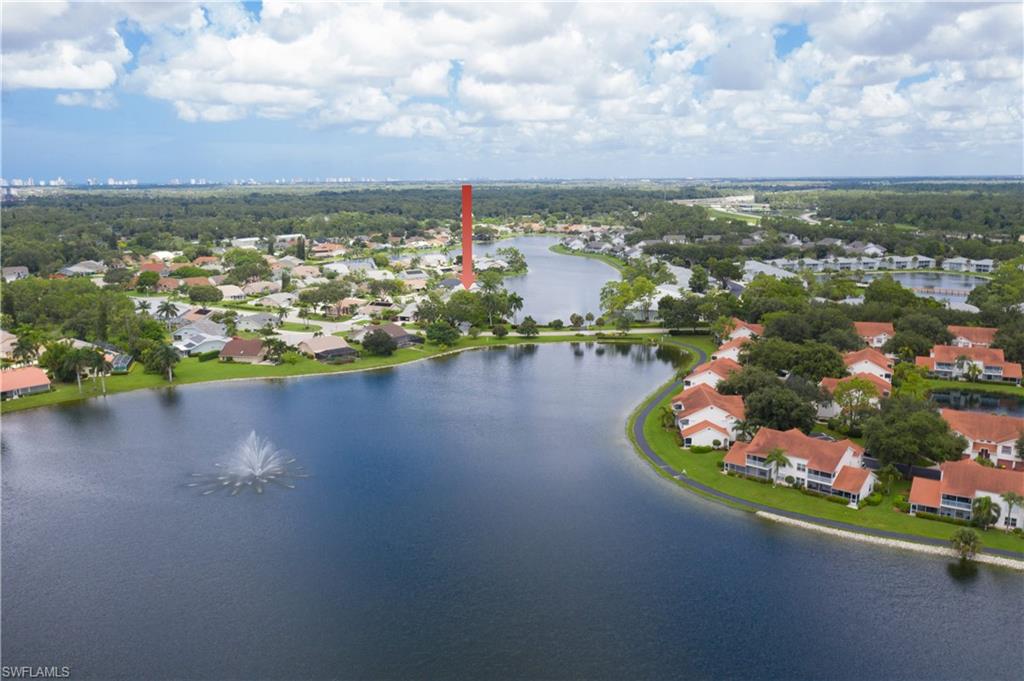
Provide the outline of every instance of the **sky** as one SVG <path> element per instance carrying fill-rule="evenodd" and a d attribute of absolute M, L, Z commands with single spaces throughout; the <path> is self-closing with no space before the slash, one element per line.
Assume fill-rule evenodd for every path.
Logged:
<path fill-rule="evenodd" d="M 2 177 L 43 179 L 130 178 L 153 182 L 202 177 L 212 180 L 336 177 L 415 180 L 565 178 L 989 175 L 1024 174 L 1022 129 L 1024 5 L 1019 3 L 431 4 L 344 4 L 291 2 L 137 3 L 5 2 L 2 6 Z"/>

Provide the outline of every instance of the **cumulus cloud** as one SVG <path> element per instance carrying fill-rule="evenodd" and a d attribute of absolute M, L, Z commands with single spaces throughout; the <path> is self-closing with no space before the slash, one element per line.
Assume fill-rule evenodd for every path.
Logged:
<path fill-rule="evenodd" d="M 634 149 L 656 154 L 694 153 L 728 145 L 782 149 L 793 143 L 806 148 L 914 148 L 939 130 L 955 145 L 1021 142 L 1022 22 L 1020 6 L 934 3 L 706 4 L 402 4 L 301 3 L 266 0 L 258 17 L 235 3 L 10 3 L 4 7 L 3 89 L 56 89 L 59 105 L 110 108 L 121 90 L 166 102 L 183 121 L 220 124 L 249 117 L 293 119 L 298 126 L 340 127 L 385 137 L 446 139 L 493 153 L 565 154 L 580 149 Z M 804 24 L 809 40 L 778 58 L 776 48 L 781 25 Z M 126 32 L 144 36 L 143 46 L 128 50 Z"/>

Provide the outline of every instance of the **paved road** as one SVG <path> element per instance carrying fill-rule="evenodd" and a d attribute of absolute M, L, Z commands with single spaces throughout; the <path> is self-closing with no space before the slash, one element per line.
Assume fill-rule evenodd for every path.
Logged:
<path fill-rule="evenodd" d="M 769 512 L 773 514 L 837 529 L 885 538 L 945 547 L 949 547 L 948 541 L 864 527 L 847 523 L 825 519 L 780 509 L 730 495 L 692 479 L 683 471 L 678 470 L 663 460 L 653 449 L 644 434 L 643 427 L 649 415 L 664 398 L 680 390 L 682 383 L 676 380 L 648 400 L 644 405 L 633 424 L 633 435 L 636 443 L 644 454 L 652 463 L 684 486 L 698 491 L 713 498 L 752 510 Z M 696 346 L 681 342 L 674 342 L 673 344 L 694 353 L 697 357 L 697 364 L 706 361 L 707 356 L 705 352 Z M 1007 550 L 986 548 L 985 553 L 1019 559 L 1021 554 Z"/>

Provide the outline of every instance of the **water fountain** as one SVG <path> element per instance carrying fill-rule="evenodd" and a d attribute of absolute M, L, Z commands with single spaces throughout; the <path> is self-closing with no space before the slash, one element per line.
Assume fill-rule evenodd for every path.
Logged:
<path fill-rule="evenodd" d="M 277 449 L 269 439 L 261 438 L 253 430 L 238 446 L 232 459 L 225 463 L 214 463 L 219 470 L 211 474 L 195 473 L 191 476 L 197 479 L 187 485 L 200 489 L 204 496 L 220 491 L 225 491 L 234 496 L 247 489 L 251 489 L 260 494 L 271 484 L 294 490 L 294 480 L 307 476 L 301 466 L 295 466 L 295 458 L 287 458 L 283 451 Z"/>

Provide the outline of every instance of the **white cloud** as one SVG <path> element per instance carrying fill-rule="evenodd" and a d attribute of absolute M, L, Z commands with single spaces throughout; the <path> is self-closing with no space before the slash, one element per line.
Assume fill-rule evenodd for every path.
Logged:
<path fill-rule="evenodd" d="M 989 146 L 1021 140 L 1022 20 L 1019 6 L 933 3 L 709 4 L 336 4 L 265 1 L 258 20 L 238 4 L 149 3 L 129 4 L 9 3 L 4 6 L 3 89 L 52 88 L 60 105 L 113 107 L 116 92 L 129 91 L 167 102 L 182 120 L 214 123 L 253 117 L 291 119 L 304 126 L 341 126 L 386 137 L 431 137 L 492 154 L 569 154 L 576 148 L 634 150 L 652 154 L 712 153 L 721 148 L 784 150 L 790 143 L 813 149 L 916 149 L 928 135 L 943 131 L 936 144 Z M 806 23 L 810 40 L 780 59 L 774 49 L 780 23 Z M 117 29 L 126 27 L 145 36 L 147 44 L 133 56 Z"/>

